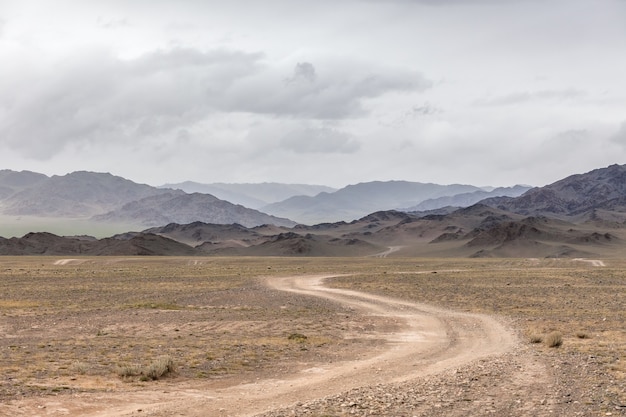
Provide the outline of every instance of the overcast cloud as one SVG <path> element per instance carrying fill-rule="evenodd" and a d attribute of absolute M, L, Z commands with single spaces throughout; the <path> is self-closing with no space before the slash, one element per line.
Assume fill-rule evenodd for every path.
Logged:
<path fill-rule="evenodd" d="M 394 179 L 427 182 L 483 185 L 546 184 L 569 175 L 626 161 L 626 3 L 622 0 L 516 0 L 506 1 L 484 0 L 348 0 L 344 2 L 283 0 L 222 2 L 214 0 L 55 1 L 3 0 L 0 13 L 0 168 L 62 174 L 77 170 L 106 171 L 152 185 L 189 180 L 201 182 L 298 182 L 342 186 L 357 182 Z"/>

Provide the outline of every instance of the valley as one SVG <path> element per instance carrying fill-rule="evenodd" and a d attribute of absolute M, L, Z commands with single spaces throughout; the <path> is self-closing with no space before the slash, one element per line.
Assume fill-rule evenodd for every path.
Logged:
<path fill-rule="evenodd" d="M 78 257 L 73 259 L 49 257 L 3 257 L 0 274 L 2 325 L 2 374 L 0 415 L 132 416 L 201 415 L 211 409 L 218 415 L 385 415 L 463 415 L 489 412 L 514 416 L 573 415 L 619 415 L 625 411 L 626 349 L 623 261 L 611 260 L 511 259 L 199 257 Z M 162 357 L 172 361 L 171 369 L 155 378 L 145 377 L 146 370 Z M 556 332 L 563 337 L 559 348 L 547 345 L 548 336 Z"/>

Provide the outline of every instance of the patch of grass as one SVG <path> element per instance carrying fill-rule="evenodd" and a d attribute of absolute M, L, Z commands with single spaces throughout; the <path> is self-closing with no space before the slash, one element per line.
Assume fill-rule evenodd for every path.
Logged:
<path fill-rule="evenodd" d="M 546 345 L 549 347 L 554 348 L 562 346 L 563 342 L 563 338 L 561 333 L 557 331 L 555 331 L 546 335 L 544 340 Z"/>
<path fill-rule="evenodd" d="M 77 361 L 71 364 L 70 369 L 73 373 L 76 373 L 82 375 L 86 374 L 90 367 L 88 363 Z"/>
<path fill-rule="evenodd" d="M 534 334 L 530 336 L 530 343 L 537 344 L 542 342 L 543 341 L 543 337 L 542 335 Z"/>
<path fill-rule="evenodd" d="M 147 367 L 142 373 L 142 379 L 157 380 L 163 377 L 173 374 L 175 371 L 175 365 L 173 359 L 169 355 L 165 355 L 158 358 Z"/>
<path fill-rule="evenodd" d="M 157 380 L 172 374 L 175 372 L 175 364 L 173 359 L 168 355 L 159 357 L 147 366 L 143 368 L 137 365 L 125 365 L 118 367 L 117 372 L 118 376 L 124 379 L 131 379 L 137 377 L 142 381 Z"/>
<path fill-rule="evenodd" d="M 306 342 L 308 338 L 307 336 L 300 333 L 293 333 L 288 336 L 288 340 L 293 341 L 300 343 L 302 343 Z"/>
<path fill-rule="evenodd" d="M 141 375 L 141 367 L 137 365 L 122 365 L 118 367 L 116 372 L 118 376 L 124 379 L 132 378 Z"/>

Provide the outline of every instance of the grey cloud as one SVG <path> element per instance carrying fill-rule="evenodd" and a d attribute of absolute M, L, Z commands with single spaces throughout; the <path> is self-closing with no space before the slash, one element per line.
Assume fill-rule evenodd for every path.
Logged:
<path fill-rule="evenodd" d="M 315 82 L 292 82 L 284 83 L 279 89 L 274 85 L 266 83 L 256 86 L 255 96 L 254 100 L 244 100 L 244 96 L 248 96 L 251 91 L 244 91 L 235 103 L 250 112 L 271 114 L 286 115 L 316 119 L 336 119 L 360 117 L 368 114 L 362 104 L 364 100 L 379 97 L 390 92 L 403 92 L 424 91 L 432 86 L 432 82 L 427 79 L 419 72 L 385 68 L 379 68 L 374 71 L 369 71 L 365 68 L 355 66 L 348 69 L 342 68 L 332 68 L 324 72 L 315 70 Z"/>
<path fill-rule="evenodd" d="M 175 136 L 177 132 L 219 112 L 243 112 L 299 119 L 337 119 L 364 115 L 363 100 L 378 97 L 390 91 L 420 91 L 432 85 L 421 74 L 405 70 L 382 69 L 370 72 L 360 67 L 331 67 L 320 75 L 311 63 L 301 63 L 295 66 L 294 76 L 308 81 L 284 84 L 277 70 L 266 65 L 263 54 L 220 50 L 205 52 L 192 49 L 178 48 L 166 51 L 158 50 L 133 59 L 122 60 L 100 50 L 81 53 L 57 63 L 53 73 L 43 76 L 34 72 L 30 75 L 16 67 L 8 79 L 20 80 L 2 89 L 0 102 L 0 141 L 26 156 L 43 160 L 48 159 L 68 145 L 87 146 L 92 142 L 133 141 L 137 147 L 154 137 Z M 317 133 L 309 132 L 309 137 L 316 137 L 316 143 L 330 143 L 330 136 L 335 138 L 341 152 L 354 149 L 353 143 L 325 130 Z"/>
<path fill-rule="evenodd" d="M 332 128 L 323 127 L 321 128 L 306 128 L 293 131 L 281 139 L 281 144 L 284 148 L 297 153 L 352 153 L 357 151 L 360 147 L 359 143 L 349 134 Z"/>
<path fill-rule="evenodd" d="M 302 63 L 298 63 L 294 69 L 294 73 L 292 77 L 286 80 L 288 83 L 304 81 L 309 83 L 315 82 L 316 78 L 316 73 L 315 68 L 312 63 L 304 62 Z"/>
<path fill-rule="evenodd" d="M 223 89 L 239 78 L 256 72 L 261 55 L 219 51 L 206 53 L 193 50 L 176 49 L 168 52 L 159 51 L 128 61 L 121 60 L 99 51 L 83 53 L 57 65 L 54 73 L 40 79 L 21 80 L 22 89 L 17 88 L 0 95 L 0 107 L 5 107 L 4 115 L 0 117 L 0 133 L 8 145 L 31 157 L 46 159 L 58 152 L 68 143 L 86 144 L 92 141 L 136 141 L 142 137 L 166 133 L 199 120 L 214 108 Z"/>
<path fill-rule="evenodd" d="M 540 100 L 556 100 L 560 101 L 577 99 L 588 95 L 585 91 L 574 89 L 564 89 L 562 90 L 544 90 L 532 92 L 519 92 L 488 99 L 481 99 L 476 101 L 476 105 L 487 106 L 513 105 Z"/>

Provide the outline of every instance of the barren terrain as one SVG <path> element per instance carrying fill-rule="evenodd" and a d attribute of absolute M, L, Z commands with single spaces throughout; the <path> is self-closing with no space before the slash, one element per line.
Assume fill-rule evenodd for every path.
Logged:
<path fill-rule="evenodd" d="M 445 260 L 399 258 L 301 259 L 265 258 L 4 258 L 0 265 L 1 361 L 0 416 L 131 416 L 234 416 L 447 415 L 620 415 L 626 413 L 625 296 L 624 265 L 617 261 L 575 260 Z M 139 371 L 164 356 L 173 362 L 173 370 L 152 380 Z M 561 332 L 563 345 L 552 349 L 545 342 L 549 333 Z"/>

